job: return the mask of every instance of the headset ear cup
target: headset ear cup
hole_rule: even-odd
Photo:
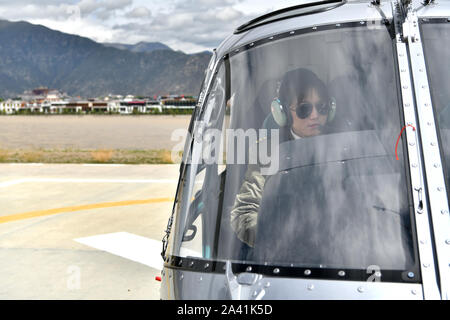
[[[333,97],[331,97],[330,100],[330,109],[328,113],[327,122],[332,122],[335,117],[336,111],[336,99]]]
[[[271,106],[271,110],[273,118],[277,124],[281,127],[282,127],[286,126],[287,122],[287,116],[278,98],[276,98],[272,101]]]

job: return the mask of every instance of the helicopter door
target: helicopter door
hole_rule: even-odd
[[[224,67],[222,67],[213,81],[212,86],[205,105],[194,121],[193,126],[190,154],[187,156],[185,174],[180,192],[181,200],[176,209],[180,213],[176,216],[175,227],[175,238],[170,241],[172,245],[176,243],[173,254],[182,257],[197,257],[207,259],[211,258],[217,216],[216,215],[219,204],[219,198],[220,188],[223,183],[225,172],[219,173],[219,162],[224,114],[225,100],[225,88]]]

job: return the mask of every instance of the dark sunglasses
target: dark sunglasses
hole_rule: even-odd
[[[303,102],[298,105],[295,109],[291,107],[291,110],[295,111],[298,118],[303,119],[304,119],[308,118],[311,114],[314,107],[315,107],[318,113],[322,115],[327,115],[330,109],[330,105],[327,103],[322,102],[320,103],[315,104],[315,105],[309,102]]]

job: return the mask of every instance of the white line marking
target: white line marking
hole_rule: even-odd
[[[5,187],[16,185],[22,183],[32,182],[37,183],[131,183],[129,184],[138,183],[159,183],[163,184],[168,183],[177,183],[177,180],[165,179],[82,179],[50,178],[24,178],[22,179],[14,180],[2,182],[0,184],[0,188]]]
[[[182,247],[180,249],[180,256],[185,257],[198,257],[202,258],[202,253],[194,250]]]
[[[106,234],[74,239],[74,241],[121,257],[130,260],[143,264],[158,270],[162,270],[163,264],[163,260],[161,256],[162,246],[162,242],[126,232],[118,232],[116,233]]]
[[[122,167],[127,165],[125,164],[82,164],[82,166],[91,167]]]
[[[19,179],[17,180],[13,180],[2,182],[0,182],[0,188],[7,187],[8,187],[19,184],[25,182],[26,182],[27,179]]]
[[[69,183],[176,183],[178,180],[162,179],[87,179],[65,178],[28,178],[26,182],[46,182]]]

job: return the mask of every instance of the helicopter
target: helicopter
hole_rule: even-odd
[[[403,300],[417,299],[448,300],[450,296],[450,218],[449,214],[450,126],[450,89],[448,85],[450,49],[450,2],[441,0],[413,0],[343,1],[330,0],[306,3],[265,14],[240,26],[215,49],[206,71],[185,144],[175,200],[162,243],[161,299],[218,300],[388,299]]]

